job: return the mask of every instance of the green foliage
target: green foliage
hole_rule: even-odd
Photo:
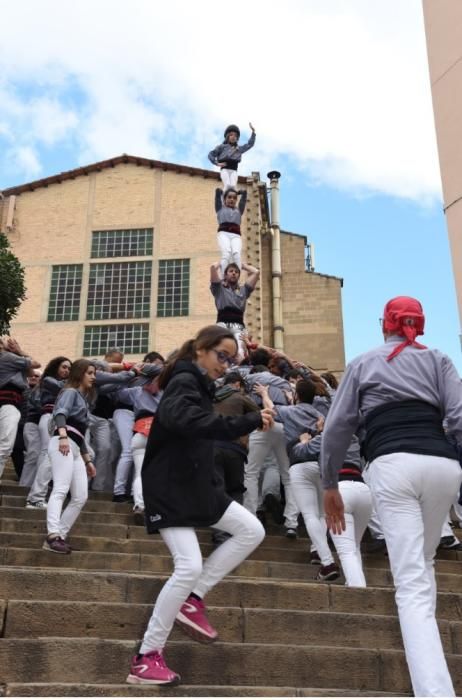
[[[24,278],[25,272],[17,257],[11,252],[8,239],[4,234],[0,233],[0,335],[9,332],[9,327],[12,319],[16,314],[22,301],[26,296],[26,291]]]

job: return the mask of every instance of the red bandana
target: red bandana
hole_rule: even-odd
[[[403,350],[406,346],[413,346],[420,349],[425,349],[425,346],[415,341],[416,336],[424,334],[425,318],[422,307],[419,301],[410,297],[401,296],[392,299],[385,305],[383,320],[383,331],[406,337],[404,341],[396,346],[387,358],[387,362],[391,360]]]

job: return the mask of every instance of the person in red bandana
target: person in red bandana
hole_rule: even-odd
[[[440,539],[442,526],[462,480],[458,451],[462,445],[462,401],[461,380],[451,360],[438,350],[429,349],[415,340],[424,333],[425,319],[420,301],[405,296],[392,299],[385,306],[382,323],[385,344],[354,359],[348,366],[336,394],[325,423],[320,463],[325,497],[325,511],[328,526],[334,534],[341,534],[345,528],[343,501],[338,490],[338,475],[353,434],[358,432],[362,439],[362,452],[368,463],[368,481],[385,538],[396,591],[396,599],[407,662],[415,696],[454,696],[454,690],[444,655],[435,616],[436,602],[436,584],[434,570],[434,555]]]

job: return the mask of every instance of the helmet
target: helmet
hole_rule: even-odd
[[[237,135],[239,139],[240,135],[240,130],[238,126],[234,124],[230,124],[225,130],[224,135],[225,140],[231,132],[235,132]]]

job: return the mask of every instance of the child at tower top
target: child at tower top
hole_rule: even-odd
[[[211,151],[208,156],[209,160],[215,165],[221,168],[221,177],[225,193],[228,188],[236,188],[238,175],[237,170],[242,154],[254,146],[256,134],[253,124],[248,122],[252,133],[248,142],[241,146],[238,143],[240,136],[240,130],[236,125],[232,124],[227,127],[224,133],[224,141]]]

